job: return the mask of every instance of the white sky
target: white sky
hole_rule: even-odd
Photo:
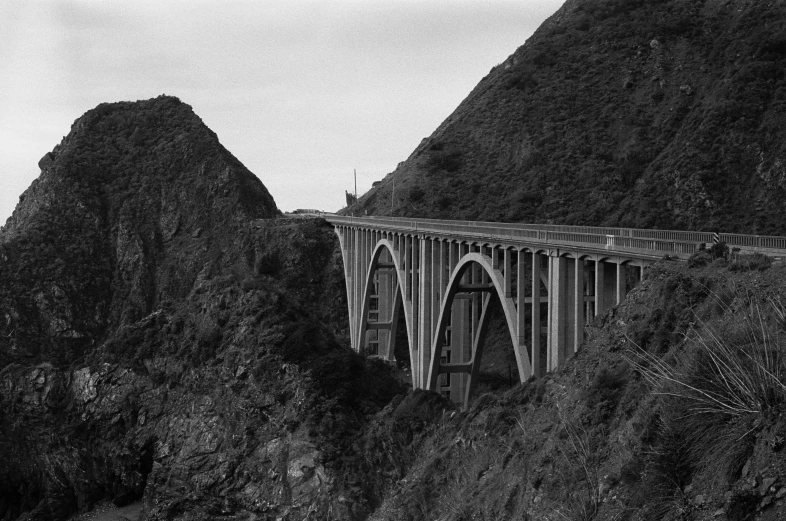
[[[67,134],[74,120],[101,102],[145,99],[164,94],[174,95],[190,105],[229,150],[263,181],[282,211],[311,207],[334,212],[344,205],[344,190],[353,190],[352,169],[357,169],[359,194],[397,167],[455,108],[490,69],[513,53],[547,17],[557,10],[564,0],[331,0],[182,1],[148,0],[0,0],[0,225],[12,213],[20,195],[39,174],[37,161]]]

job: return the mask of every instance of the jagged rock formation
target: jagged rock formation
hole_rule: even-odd
[[[786,95],[786,11],[780,2],[763,3],[746,0],[569,0],[519,49],[490,72],[444,122],[406,160],[347,211],[361,214],[398,215],[442,218],[736,231],[778,235],[786,233],[786,150],[784,146]]]
[[[187,105],[170,96],[144,102],[101,104],[76,121],[70,134],[39,163],[43,169],[0,234],[0,519],[63,519],[106,498],[120,505],[142,498],[147,519],[196,518],[250,514],[265,518],[358,518],[368,512],[376,493],[370,480],[358,478],[367,452],[350,449],[370,417],[404,388],[382,364],[369,364],[340,345],[347,326],[343,273],[334,233],[324,222],[283,219],[263,184],[232,156]]]

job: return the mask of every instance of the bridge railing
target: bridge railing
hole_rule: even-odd
[[[700,243],[712,244],[715,234],[711,232],[668,230],[654,230],[623,228],[516,223],[503,223],[476,221],[458,221],[370,216],[362,217],[336,216],[330,215],[327,220],[349,224],[373,224],[396,231],[418,231],[428,233],[468,236],[491,240],[524,240],[547,244],[559,244],[600,247],[611,250],[635,250],[659,255],[674,254],[690,254],[696,251]],[[771,254],[786,255],[786,237],[720,233],[717,237],[731,247],[746,251],[759,251]]]

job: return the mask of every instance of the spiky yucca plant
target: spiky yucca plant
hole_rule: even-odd
[[[754,431],[763,426],[765,417],[786,406],[786,356],[784,352],[784,307],[781,303],[731,291],[724,299],[717,298],[714,304],[720,318],[704,321],[696,316],[694,325],[681,345],[673,346],[669,354],[661,358],[636,346],[627,359],[650,384],[660,398],[657,412],[658,438],[647,449],[646,482],[652,496],[642,511],[642,520],[690,518],[691,502],[686,500],[685,487],[693,481],[697,473],[723,487],[738,479],[754,447]]]
[[[656,393],[684,400],[690,414],[718,414],[733,418],[761,413],[786,404],[786,354],[782,332],[786,311],[780,302],[770,300],[763,306],[755,302],[735,311],[726,307],[723,324],[712,326],[697,320],[699,326],[687,335],[688,348],[663,359],[637,348],[636,355],[628,357],[630,362],[654,388]],[[741,298],[738,294],[736,302],[751,302],[751,297]]]

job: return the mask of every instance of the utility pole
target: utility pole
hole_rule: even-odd
[[[395,178],[393,178],[392,192],[391,197],[391,215],[394,207],[395,189]]]
[[[355,188],[354,192],[355,196],[355,200],[357,201],[357,178],[356,169],[354,169],[354,178]]]

